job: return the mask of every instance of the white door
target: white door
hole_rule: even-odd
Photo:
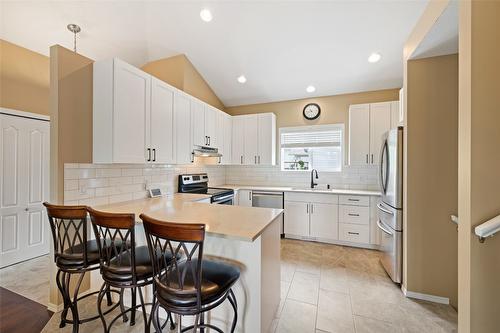
[[[191,107],[192,139],[193,145],[202,146],[208,146],[208,141],[207,137],[205,133],[205,105],[200,101],[196,99],[192,98],[191,101]]]
[[[240,165],[244,163],[245,148],[244,144],[245,132],[244,134],[245,124],[245,116],[237,116],[232,118],[232,164]]]
[[[152,80],[151,97],[151,108],[150,117],[148,121],[150,143],[146,146],[153,151],[147,152],[152,154],[151,158],[152,162],[161,163],[174,163],[175,160],[173,151],[174,147],[173,122],[173,115],[174,91],[171,87],[160,80],[153,78]]]
[[[311,203],[310,208],[310,236],[334,240],[338,239],[338,205],[331,204],[315,203]]]
[[[389,130],[391,126],[391,102],[384,102],[382,103],[376,103],[370,104],[370,165],[378,165],[383,134]]]
[[[274,114],[270,113],[258,115],[258,153],[257,164],[264,165],[274,165],[276,160],[275,153],[275,138],[276,133],[275,126],[275,118]]]
[[[190,98],[182,93],[174,93],[174,130],[175,150],[176,164],[188,164],[192,162],[191,127],[191,117]]]
[[[252,191],[248,190],[239,190],[238,193],[238,205],[240,206],[244,206],[251,207],[252,205]]]
[[[217,137],[216,128],[217,116],[218,110],[217,110],[212,107],[207,105],[205,108],[205,134],[207,137],[207,145],[211,147],[218,148],[217,143]]]
[[[232,117],[224,113],[223,118],[223,155],[221,159],[221,163],[224,164],[230,164],[232,160]],[[218,134],[221,135],[221,133]]]
[[[258,150],[258,137],[259,133],[258,129],[259,121],[258,115],[245,116],[244,127],[244,165],[253,165],[257,164]]]
[[[369,151],[370,147],[369,143],[370,137],[369,130],[370,132],[370,109],[369,104],[360,104],[356,105],[351,105],[349,109],[349,165],[369,165]]]
[[[146,118],[150,108],[150,92],[151,76],[135,67],[116,59],[114,62],[114,97],[113,120],[113,162],[118,163],[143,163],[147,160],[146,141]]]
[[[0,204],[0,267],[2,267],[48,253],[49,249],[50,234],[48,220],[42,203],[49,198],[49,151],[50,143],[49,122],[0,114],[0,154],[1,158],[0,167],[0,191],[1,195]]]
[[[309,203],[303,202],[298,202],[284,201],[284,233],[297,236],[302,236],[306,237],[309,236]]]

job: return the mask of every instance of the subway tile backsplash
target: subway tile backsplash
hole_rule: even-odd
[[[164,193],[173,193],[177,191],[178,174],[207,172],[212,186],[225,184],[225,167],[209,165],[148,165],[126,164],[80,164],[66,163],[64,167],[64,202],[68,205],[82,204],[94,206],[148,197],[148,187],[160,187]]]
[[[244,185],[263,185],[297,187],[308,187],[310,182],[310,172],[282,172],[279,166],[228,166],[196,164],[192,165],[148,165],[126,164],[80,164],[66,163],[64,169],[64,202],[69,205],[76,204],[83,204],[92,206],[144,198],[148,196],[147,189],[152,186],[161,188],[164,193],[176,193],[179,174],[208,172],[211,186],[227,184]],[[322,185],[330,184],[332,188],[378,190],[378,184],[377,167],[358,167],[344,166],[342,172],[319,172],[319,179],[314,181]]]
[[[310,172],[285,172],[280,170],[280,166],[226,166],[226,184],[245,185],[264,185],[294,187],[308,187],[310,184]],[[364,167],[357,167],[345,166],[341,172],[319,172],[319,178],[314,182],[324,186],[328,184],[333,188],[378,190],[377,167],[370,166]]]

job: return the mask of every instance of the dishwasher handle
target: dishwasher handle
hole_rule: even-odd
[[[281,192],[276,192],[258,191],[252,191],[252,196],[270,196],[283,197],[283,193]]]

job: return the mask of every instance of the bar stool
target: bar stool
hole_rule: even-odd
[[[148,244],[150,255],[153,259],[154,282],[155,298],[151,314],[153,325],[157,332],[161,332],[159,313],[160,306],[169,313],[179,314],[179,332],[185,332],[192,329],[194,333],[199,328],[202,333],[207,328],[223,333],[221,329],[204,321],[204,314],[218,306],[228,299],[234,311],[234,315],[230,332],[234,332],[237,322],[237,301],[231,288],[240,276],[239,268],[219,261],[203,259],[203,249],[205,234],[205,224],[191,224],[171,223],[154,219],[145,215],[141,214]],[[181,323],[182,314],[196,316],[194,325],[182,328]],[[172,260],[165,260],[165,258],[175,258]]]
[[[57,286],[63,298],[64,307],[61,315],[61,319],[59,327],[62,328],[67,324],[73,324],[73,332],[78,332],[79,328],[79,324],[85,323],[99,318],[99,315],[83,319],[79,319],[78,302],[85,298],[98,293],[98,291],[78,297],[80,287],[85,273],[99,268],[99,253],[97,240],[87,240],[87,213],[86,206],[69,206],[53,205],[45,202],[42,204],[46,207],[54,244],[54,261],[58,268],[56,279]],[[71,297],[70,286],[71,276],[75,274],[80,274],[79,278],[73,290],[73,297]],[[109,288],[105,290],[107,297],[108,306],[112,306],[111,291]],[[104,313],[106,314],[115,309],[121,303],[118,303]],[[72,316],[72,320],[67,319],[68,310],[71,310]]]
[[[150,322],[147,317],[145,305],[152,305],[145,303],[141,287],[153,284],[153,269],[148,247],[135,245],[135,214],[118,214],[101,212],[88,207],[87,210],[91,218],[93,229],[97,240],[110,239],[110,246],[100,246],[100,242],[97,243],[99,248],[101,273],[104,283],[99,293],[98,300],[98,311],[106,333],[110,330],[115,321],[126,313],[131,311],[131,320],[130,325],[135,325],[135,313],[137,308],[141,307],[145,326],[145,332],[149,332]],[[108,326],[101,309],[101,304],[106,292],[111,287],[122,289],[122,297],[124,288],[132,290],[132,306],[118,315],[113,319]],[[139,293],[140,305],[136,305],[136,293],[137,289]],[[123,247],[119,245],[125,243],[131,246]],[[163,259],[169,262],[169,258],[166,257]]]

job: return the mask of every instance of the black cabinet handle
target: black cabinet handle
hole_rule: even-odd
[[[147,148],[148,154],[148,159],[147,160],[148,162],[151,161],[151,149],[149,148]]]
[[[359,214],[354,214],[350,213],[347,215],[352,216],[360,217],[359,216]]]
[[[357,232],[348,232],[348,234],[355,235],[359,235],[359,233]]]
[[[153,161],[156,161],[156,149],[152,149],[153,151]]]

